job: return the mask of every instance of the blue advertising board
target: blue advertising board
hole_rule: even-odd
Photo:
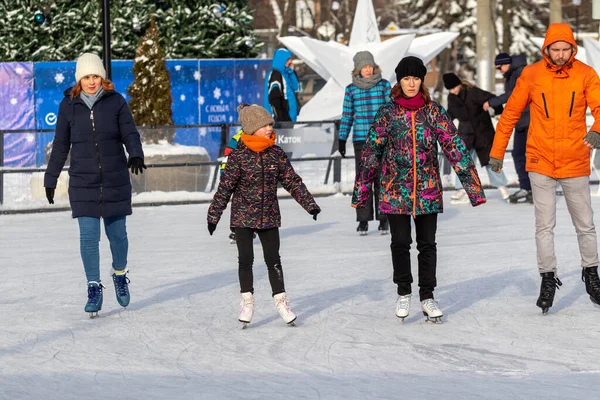
[[[270,68],[271,60],[252,59],[248,60],[168,60],[167,65],[170,75],[173,100],[173,118],[176,125],[214,124],[233,123],[237,121],[237,106],[242,102],[262,104],[262,87],[266,73]],[[0,63],[0,130],[29,129],[51,129],[55,127],[59,103],[64,97],[64,91],[74,84],[75,61],[59,62],[17,63]],[[53,140],[53,133],[32,133],[5,135],[5,166],[28,166],[45,164],[45,148]],[[212,161],[218,157],[221,132],[220,127],[208,128],[177,128],[174,142],[184,145],[205,147]],[[127,88],[133,81],[133,60],[117,60],[112,62],[112,80],[117,91],[128,100]]]

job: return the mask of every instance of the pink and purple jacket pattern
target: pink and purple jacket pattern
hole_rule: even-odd
[[[456,129],[443,107],[439,103],[432,102],[416,110],[409,110],[391,101],[379,110],[371,127],[367,141],[362,153],[360,169],[356,177],[352,199],[352,206],[356,208],[364,207],[379,171],[381,184],[379,209],[383,213],[388,214],[423,215],[443,212],[443,191],[439,173],[438,144],[453,167],[469,197],[472,206],[483,204],[486,200],[475,165],[463,141],[456,133]]]

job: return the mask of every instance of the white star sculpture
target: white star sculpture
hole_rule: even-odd
[[[301,59],[328,83],[306,104],[302,108],[298,117],[298,121],[314,121],[339,119],[342,112],[342,106],[345,87],[352,82],[351,72],[353,68],[352,58],[358,51],[367,50],[373,54],[376,62],[381,68],[383,78],[389,80],[392,84],[396,82],[394,69],[399,61],[406,55],[413,55],[419,57],[426,64],[444,49],[459,35],[455,32],[439,32],[415,38],[415,34],[406,34],[381,42],[373,5],[371,0],[358,0],[349,46],[333,41],[326,42],[307,37],[285,37],[279,38],[280,42]]]

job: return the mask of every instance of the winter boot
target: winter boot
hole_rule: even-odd
[[[540,294],[536,304],[541,308],[544,315],[548,313],[549,308],[552,307],[556,289],[557,288],[562,285],[562,282],[557,278],[553,272],[547,272],[545,273],[541,273],[542,281],[541,280]]]
[[[276,309],[283,320],[286,324],[293,325],[294,321],[296,320],[296,316],[289,306],[289,300],[285,292],[277,294],[273,297],[275,302]]]
[[[412,294],[407,294],[409,295],[400,295],[397,300],[396,303],[396,316],[402,320],[403,321],[409,314],[411,304],[411,300]]]
[[[426,321],[436,323],[442,323],[442,318],[443,314],[436,301],[432,298],[421,301],[422,311],[426,318]]]
[[[379,224],[378,231],[379,231],[381,235],[387,235],[389,232],[389,224],[387,220],[381,220]]]
[[[243,323],[243,329],[246,324],[250,323],[252,319],[254,310],[254,298],[252,292],[245,292],[241,294],[242,298],[241,303],[241,309],[240,314],[238,320]]]
[[[358,226],[357,228],[357,232],[358,232],[360,236],[366,236],[368,233],[368,222],[364,221],[360,221]]]
[[[89,312],[90,318],[93,318],[97,316],[102,307],[103,299],[103,290],[105,287],[101,283],[94,281],[90,281],[88,284],[88,300],[85,306],[85,312]]]
[[[533,199],[531,190],[521,189],[509,196],[509,202],[514,204],[519,203],[523,203],[525,202],[532,203]]]
[[[592,302],[600,306],[600,279],[598,273],[598,268],[596,265],[595,267],[582,268],[582,279],[585,283],[587,293],[588,293]]]
[[[130,281],[126,275],[129,269],[127,269],[120,271],[114,270],[112,275],[116,296],[118,303],[123,307],[127,307],[130,302],[130,294],[128,289],[128,285]]]

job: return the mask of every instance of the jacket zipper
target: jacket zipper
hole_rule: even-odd
[[[416,139],[415,116],[415,111],[411,112],[412,127],[413,133],[412,137],[413,145],[413,216],[416,217],[417,187],[417,156]]]
[[[571,117],[574,104],[574,99],[575,93],[574,91],[572,92],[571,103],[569,113],[569,117]]]
[[[547,119],[548,117],[549,119],[549,116],[547,106],[545,95],[546,94],[542,93],[543,103],[544,101],[544,107]]]
[[[261,205],[261,222],[260,227],[262,228],[263,227],[264,207],[264,202],[265,182],[264,161],[262,151],[260,154],[259,152],[261,162],[262,180],[262,184]]]
[[[90,115],[92,126],[93,135],[98,163],[100,174],[100,216],[102,216],[103,194],[103,176],[101,158],[100,156],[96,130],[95,125],[94,112],[92,108]]]

